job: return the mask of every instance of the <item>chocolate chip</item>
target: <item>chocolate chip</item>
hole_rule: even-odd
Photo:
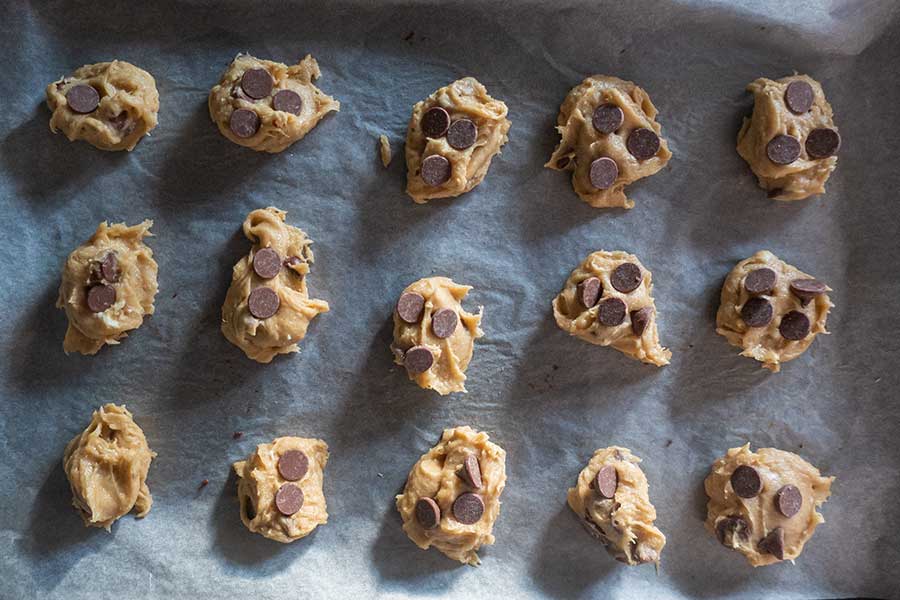
[[[827,285],[815,279],[808,278],[791,280],[790,287],[791,292],[801,300],[801,305],[806,307],[817,295],[824,294],[827,290]]]
[[[453,148],[457,150],[464,150],[470,147],[476,142],[478,132],[477,127],[474,122],[468,119],[459,119],[451,124],[446,134],[447,143]]]
[[[112,306],[116,301],[116,289],[108,285],[100,284],[92,287],[88,290],[87,297],[87,307],[94,313],[99,313],[103,312]]]
[[[452,506],[453,513],[456,520],[465,525],[470,525],[476,523],[482,518],[484,511],[484,502],[480,495],[472,492],[465,492],[456,498]]]
[[[776,527],[767,534],[758,544],[758,548],[761,552],[770,554],[779,560],[784,560],[784,530],[780,527]]]
[[[435,336],[442,339],[449,338],[455,331],[459,322],[458,316],[454,310],[445,308],[437,311],[432,315],[431,327]]]
[[[600,157],[591,162],[589,173],[589,178],[593,187],[602,190],[610,188],[614,183],[619,175],[618,167],[614,160],[608,157]]]
[[[641,336],[650,322],[653,314],[653,309],[648,306],[632,312],[630,314],[633,333],[637,336]]]
[[[474,455],[470,454],[465,459],[462,466],[456,474],[471,487],[475,489],[480,489],[483,485],[479,461]]]
[[[400,297],[397,303],[396,308],[399,318],[407,323],[412,324],[419,322],[422,317],[425,301],[423,296],[414,292],[404,292]]]
[[[611,284],[618,291],[624,293],[629,293],[637,288],[640,284],[642,280],[642,273],[640,268],[634,263],[627,262],[621,264],[615,268],[610,277]]]
[[[260,120],[256,112],[246,109],[238,109],[232,112],[230,119],[229,126],[234,135],[242,139],[249,138],[256,134],[260,126]]]
[[[277,92],[273,98],[273,108],[277,111],[285,112],[297,115],[301,115],[303,102],[301,96],[292,90],[283,89]]]
[[[406,351],[404,358],[404,363],[409,373],[416,374],[422,373],[430,369],[434,362],[434,357],[431,351],[427,347],[421,346],[415,346]]]
[[[248,307],[251,314],[258,319],[266,319],[276,314],[280,306],[280,300],[276,292],[271,288],[263,286],[253,289],[249,295],[248,302]]]
[[[450,118],[449,114],[444,108],[438,107],[432,107],[424,114],[421,120],[421,127],[425,136],[431,138],[437,139],[446,134],[450,125]]]
[[[615,132],[624,123],[624,114],[621,108],[615,104],[608,103],[598,106],[594,111],[592,117],[592,122],[593,126],[599,133],[606,134]]]
[[[278,511],[285,516],[290,516],[298,512],[302,507],[304,503],[304,495],[302,489],[293,483],[285,483],[278,490],[275,497],[275,504]]]
[[[777,278],[775,271],[769,268],[763,267],[752,271],[744,278],[744,286],[748,293],[755,294],[768,294],[774,289]]]
[[[786,340],[796,341],[804,339],[810,333],[810,322],[807,316],[801,312],[797,311],[789,311],[782,319],[779,325],[779,331]]]
[[[262,68],[254,68],[244,72],[241,79],[241,87],[245,94],[254,99],[260,99],[269,95],[273,89],[274,81],[272,77],[268,71]]]
[[[757,470],[751,466],[745,465],[740,465],[731,474],[730,481],[733,489],[739,497],[747,499],[757,496],[762,491],[762,481]]]
[[[639,160],[645,160],[651,158],[656,155],[660,147],[660,140],[656,133],[649,129],[645,128],[639,128],[632,131],[629,135],[626,142],[626,146],[628,150],[633,156]]]
[[[618,298],[608,298],[600,302],[598,312],[597,320],[601,325],[608,326],[618,326],[624,321],[627,308],[625,302]]]
[[[117,257],[115,253],[109,252],[100,263],[100,273],[105,281],[109,283],[113,283],[118,282],[120,274]]]
[[[801,149],[799,141],[794,137],[782,134],[776,136],[769,141],[766,147],[766,153],[771,162],[780,165],[786,165],[791,163],[799,158]]]
[[[274,249],[268,247],[259,249],[254,255],[253,262],[253,270],[258,276],[264,279],[272,279],[278,275],[282,267],[281,258]]]
[[[128,113],[124,111],[116,115],[109,118],[108,120],[109,124],[113,126],[116,130],[121,131],[125,130],[130,122]]]
[[[787,87],[784,96],[785,103],[790,111],[796,114],[803,114],[810,110],[814,100],[814,92],[812,87],[809,83],[799,80],[794,80]]]
[[[808,135],[805,144],[806,151],[809,156],[817,159],[826,158],[836,154],[840,147],[841,143],[841,139],[839,133],[835,130],[828,128],[818,128],[811,131]]]
[[[729,516],[718,521],[716,525],[716,534],[717,538],[722,545],[729,546],[736,545],[737,541],[741,540],[745,541],[749,539],[751,528],[749,523],[742,516]]]
[[[448,160],[444,157],[440,155],[430,155],[424,159],[421,169],[421,177],[425,184],[429,186],[437,186],[441,185],[449,180],[451,176],[451,166]]]
[[[67,91],[66,96],[67,104],[72,111],[81,114],[85,114],[93,112],[99,106],[100,97],[98,91],[90,85],[81,84],[72,87]]]
[[[278,471],[283,478],[288,481],[297,481],[302,480],[307,473],[309,465],[309,461],[307,455],[300,450],[289,450],[280,455],[277,465]]]
[[[774,311],[770,302],[764,298],[758,297],[754,297],[747,300],[741,310],[741,317],[748,327],[761,327],[766,325],[771,321]]]
[[[441,518],[441,512],[437,503],[432,498],[424,497],[419,499],[416,503],[414,511],[417,522],[425,529],[432,529],[438,526]]]
[[[779,489],[775,495],[775,503],[778,510],[785,517],[790,518],[798,513],[802,505],[803,499],[799,488],[791,484],[787,484]]]
[[[580,303],[586,308],[591,308],[597,304],[602,293],[602,283],[598,277],[590,277],[577,284],[576,291],[576,295]]]
[[[609,499],[614,498],[618,483],[618,478],[616,468],[611,465],[606,465],[599,470],[594,479],[593,483],[594,487],[601,497]]]
[[[568,165],[571,159],[567,156],[563,156],[563,157],[557,160],[556,165],[557,169],[565,169]]]

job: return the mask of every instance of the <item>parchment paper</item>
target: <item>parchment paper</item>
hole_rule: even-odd
[[[900,597],[897,363],[899,102],[900,25],[896,2],[677,2],[671,1],[514,3],[161,2],[9,2],[2,5],[0,147],[2,225],[0,310],[3,396],[0,474],[0,595],[5,598],[320,598],[416,597],[495,598]],[[705,531],[703,480],[713,459],[743,442],[798,452],[836,480],[821,526],[798,561],[754,570]],[[552,126],[568,89],[595,72],[633,79],[650,92],[674,156],[668,168],[631,188],[635,209],[593,210],[575,196],[566,175],[541,168],[558,140]],[[483,428],[508,451],[508,481],[493,547],[483,549],[481,568],[462,567],[435,551],[421,552],[403,535],[393,501],[414,461],[449,427],[459,423]],[[276,204],[316,241],[310,290],[333,308],[314,322],[300,354],[258,366],[227,342],[219,331],[220,308],[235,262],[250,248],[239,227],[250,209]],[[160,267],[157,313],[121,345],[89,357],[63,355],[64,314],[53,307],[63,259],[104,220],[132,222],[154,218],[152,245]],[[790,204],[768,200],[734,149],[736,133],[752,102],[743,87],[758,76],[779,77],[797,70],[822,81],[845,143],[824,197]],[[405,196],[402,142],[412,104],[464,74],[475,76],[510,107],[510,141],[481,186],[461,198],[418,206]],[[720,285],[735,262],[766,248],[834,287],[831,332],[775,376],[742,356],[713,330]],[[208,119],[206,93],[239,50],[290,63],[311,52],[322,65],[321,87],[341,101],[343,109],[282,155],[261,155],[228,142]],[[552,321],[549,302],[584,255],[598,248],[634,251],[653,273],[662,340],[674,353],[671,365],[660,370],[565,335]],[[405,284],[433,273],[475,286],[467,306],[485,305],[485,332],[468,373],[469,394],[445,398],[417,389],[391,361],[389,349],[391,307]],[[158,454],[148,480],[156,503],[147,519],[124,518],[109,533],[84,528],[73,510],[61,464],[63,448],[103,402],[126,403]],[[332,449],[325,482],[330,521],[308,538],[286,547],[251,534],[241,526],[230,463],[278,435],[322,436]],[[43,86],[83,64],[114,58],[132,61],[155,75],[161,95],[160,126],[131,153],[104,153],[49,133]],[[643,458],[660,526],[669,539],[660,567],[627,568],[611,560],[565,507],[565,491],[596,447],[623,444]],[[377,157],[377,136],[391,139],[396,160],[385,170]]]

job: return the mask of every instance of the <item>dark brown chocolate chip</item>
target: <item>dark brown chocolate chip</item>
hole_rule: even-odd
[[[803,501],[801,492],[797,487],[791,484],[787,484],[779,489],[775,495],[775,503],[778,510],[785,517],[790,518],[796,515],[800,510]]]
[[[731,516],[721,519],[716,525],[716,536],[720,543],[726,546],[730,546],[735,545],[737,541],[741,540],[745,541],[749,539],[751,527],[747,521],[741,516]]]
[[[807,316],[801,312],[797,311],[789,311],[782,319],[779,325],[779,331],[785,339],[793,341],[798,341],[806,338],[810,331],[810,322]]]
[[[619,172],[618,167],[614,160],[608,157],[600,157],[591,162],[589,176],[592,186],[598,189],[602,190],[610,188],[616,180]]]
[[[598,312],[597,320],[601,325],[608,326],[618,326],[624,321],[627,309],[625,302],[618,298],[608,298],[600,302]]]
[[[74,86],[67,91],[66,96],[67,103],[70,109],[75,112],[81,114],[85,114],[93,112],[99,106],[100,97],[98,92],[93,86],[82,84]]]
[[[799,142],[796,138],[789,135],[780,134],[776,136],[769,141],[766,147],[766,153],[771,162],[780,165],[786,165],[792,163],[800,157],[801,148]]]
[[[576,295],[580,303],[586,308],[591,308],[597,304],[602,293],[602,283],[598,277],[590,277],[577,284]]]
[[[634,263],[627,262],[619,265],[615,268],[610,277],[611,284],[618,291],[624,293],[629,293],[639,287],[642,280],[642,273],[640,268]]]
[[[424,114],[421,120],[421,127],[425,136],[431,138],[437,139],[446,134],[450,125],[450,118],[449,114],[444,108],[438,107],[432,107]]]
[[[421,177],[425,184],[431,186],[439,186],[448,181],[451,176],[451,166],[448,160],[444,157],[440,155],[430,155],[424,159],[421,169]]]
[[[281,258],[274,249],[269,247],[262,248],[255,253],[253,260],[253,270],[258,276],[264,279],[272,279],[278,275],[282,266]]]
[[[592,117],[592,122],[593,126],[599,133],[606,134],[612,133],[619,129],[624,121],[624,114],[621,108],[615,104],[607,103],[599,106],[594,110]]]
[[[455,331],[459,322],[458,316],[454,310],[445,308],[437,310],[432,316],[431,327],[435,336],[442,339],[449,338]]]
[[[457,475],[471,487],[475,489],[480,489],[483,485],[479,460],[473,455],[471,454],[467,456],[457,474]]]
[[[298,512],[302,507],[304,503],[304,495],[302,489],[293,483],[285,483],[278,490],[275,497],[275,504],[278,511],[285,516],[290,516]]]
[[[480,495],[472,492],[465,492],[456,498],[452,506],[453,515],[457,521],[465,525],[470,525],[476,523],[482,518],[485,506],[483,500]]]
[[[285,112],[297,115],[301,115],[303,102],[301,96],[292,90],[283,89],[277,92],[273,98],[273,108],[277,111]]]
[[[810,110],[814,100],[814,92],[812,86],[807,82],[800,80],[794,80],[787,87],[784,96],[785,103],[790,111],[796,114],[803,114]]]
[[[129,115],[125,110],[116,115],[109,118],[108,120],[109,124],[119,131],[122,131],[126,129],[130,123]]]
[[[745,277],[744,286],[748,293],[753,294],[768,294],[774,289],[777,278],[775,271],[769,268],[764,267],[753,270]]]
[[[649,324],[653,314],[653,309],[648,306],[632,312],[630,314],[633,333],[637,336],[641,336]]]
[[[416,374],[422,373],[430,369],[434,362],[434,356],[429,348],[422,346],[415,346],[406,351],[404,358],[404,363],[409,373]]]
[[[277,293],[273,289],[263,286],[253,289],[249,295],[248,302],[248,307],[251,314],[258,319],[266,319],[276,314],[280,306],[280,300]]]
[[[246,109],[238,109],[232,112],[230,119],[229,126],[234,135],[242,139],[249,138],[256,134],[260,125],[260,120],[256,112]]]
[[[421,320],[425,304],[425,300],[423,296],[414,292],[404,292],[400,297],[397,303],[396,308],[399,318],[405,322],[411,324],[417,323]]]
[[[117,257],[115,253],[109,252],[100,263],[100,273],[103,279],[108,283],[113,283],[118,282],[120,274]]]
[[[829,157],[837,153],[841,144],[841,139],[839,134],[836,130],[828,128],[818,128],[811,131],[808,135],[805,144],[806,152],[811,158],[820,159]]]
[[[599,470],[594,479],[593,483],[596,490],[601,497],[609,499],[614,498],[618,483],[618,475],[615,467],[611,465],[606,465]]]
[[[309,461],[307,455],[300,450],[289,450],[280,455],[277,465],[278,471],[283,478],[288,481],[297,481],[302,480],[307,473],[309,465]]]
[[[100,284],[92,287],[88,290],[87,297],[87,307],[94,313],[99,313],[103,312],[112,306],[116,301],[116,289],[108,285]]]
[[[241,79],[241,87],[245,94],[251,98],[256,99],[264,98],[270,94],[274,85],[274,81],[270,73],[266,70],[262,68],[254,68],[244,72]]]
[[[774,312],[772,304],[766,299],[759,297],[751,297],[743,306],[741,310],[741,317],[748,327],[761,327],[767,325],[772,319]]]
[[[438,526],[441,518],[441,510],[437,503],[432,498],[424,497],[417,501],[414,509],[417,522],[425,529],[432,529]]]
[[[815,279],[806,278],[791,280],[790,287],[791,292],[801,300],[802,306],[806,306],[811,301],[818,295],[823,294],[827,291],[827,285]]]
[[[758,547],[759,551],[770,554],[779,560],[784,560],[784,531],[780,526],[772,530],[759,542]]]
[[[453,148],[457,150],[464,150],[470,147],[476,142],[478,132],[477,127],[474,122],[468,119],[459,119],[451,124],[447,131],[446,135],[447,143]]]
[[[746,499],[756,497],[762,490],[762,481],[757,470],[749,465],[740,465],[731,473],[730,481],[733,489],[738,496]]]
[[[652,130],[645,128],[639,128],[632,131],[629,135],[626,142],[626,146],[628,150],[633,156],[639,160],[645,160],[651,158],[656,155],[660,147],[660,141],[658,135]]]

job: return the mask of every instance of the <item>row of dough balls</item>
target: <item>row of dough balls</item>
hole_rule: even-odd
[[[749,445],[733,448],[714,463],[704,485],[708,497],[706,527],[725,546],[741,552],[754,567],[797,558],[823,517],[816,509],[827,500],[834,477],[823,477],[817,468],[793,453],[771,448],[751,452]],[[406,534],[420,549],[434,547],[452,559],[471,565],[479,564],[478,548],[494,543],[493,526],[500,513],[500,498],[506,483],[506,452],[483,433],[466,426],[444,430],[440,441],[415,463],[396,502]],[[151,461],[156,456],[126,407],[108,404],[93,413],[91,424],[65,447],[64,466],[73,495],[72,502],[87,526],[110,528],[117,519],[134,510],[140,518],[149,513],[153,501],[146,480]],[[234,463],[242,523],[251,531],[282,543],[297,541],[328,520],[323,485],[324,471],[329,455],[326,443],[319,439],[284,437],[257,446],[247,459]],[[597,450],[568,491],[568,503],[589,533],[603,543],[614,558],[629,565],[659,563],[666,538],[655,525],[656,513],[639,459],[626,448],[613,446]]]
[[[313,260],[312,242],[302,230],[285,223],[286,212],[271,207],[252,211],[243,222],[243,232],[253,245],[247,255],[238,261],[222,308],[221,329],[226,338],[259,363],[269,363],[276,355],[296,352],[312,319],[330,309],[326,301],[308,297],[307,280]],[[65,309],[69,322],[63,345],[65,351],[95,355],[105,344],[116,344],[154,311],[158,267],[144,238],[150,234],[151,220],[135,225],[101,223],[92,237],[67,257],[56,306]],[[827,285],[785,262],[766,250],[736,264],[723,285],[716,332],[776,373],[782,363],[802,355],[819,333],[826,333],[826,319],[832,306]],[[637,360],[658,366],[667,365],[672,353],[660,344],[651,273],[636,256],[620,251],[598,251],[589,255],[571,274],[551,305],[559,328],[590,343],[613,348]],[[403,290],[393,309],[393,340],[390,347],[396,361],[419,386],[445,394],[465,391],[466,371],[473,355],[475,340],[482,336],[483,307],[469,313],[461,304],[471,287],[438,276],[420,279]]]
[[[672,156],[656,119],[657,111],[647,92],[632,82],[596,74],[571,90],[560,108],[556,127],[562,138],[545,167],[570,172],[574,191],[592,207],[632,207],[635,203],[625,196],[624,186],[662,170]],[[797,74],[774,81],[761,77],[747,86],[756,98],[752,117],[745,119],[738,135],[737,149],[773,199],[794,200],[821,193],[837,161],[840,137],[820,83],[807,76]],[[485,178],[492,160],[507,141],[510,124],[505,103],[490,96],[484,86],[473,77],[465,77],[441,88],[414,106],[406,135],[407,193],[419,204],[435,198],[456,197],[474,188]],[[309,55],[293,67],[239,53],[209,93],[209,114],[225,138],[256,151],[280,152],[305,136],[327,113],[340,110],[340,103],[312,84],[321,75],[317,61]],[[106,150],[130,150],[156,126],[160,98],[151,74],[122,60],[84,66],[47,87],[47,104],[53,112],[49,128]],[[384,165],[390,161],[390,149],[385,136],[380,137]]]

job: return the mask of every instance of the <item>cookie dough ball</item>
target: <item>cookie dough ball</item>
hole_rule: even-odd
[[[725,546],[741,552],[754,567],[797,558],[817,527],[824,519],[817,510],[828,498],[834,477],[822,477],[819,470],[795,454],[772,448],[763,448],[754,453],[748,443],[742,447],[729,449],[725,456],[714,463],[704,485],[708,498],[706,528]]]
[[[426,203],[429,199],[455,197],[469,191],[481,183],[488,171],[491,161],[508,139],[507,134],[511,124],[507,117],[507,108],[504,102],[491,97],[484,86],[473,77],[465,77],[437,90],[430,96],[414,106],[408,128],[405,149],[407,168],[407,192],[416,203]]]
[[[662,532],[653,524],[657,513],[649,498],[647,478],[639,466],[641,460],[625,448],[614,446],[596,450],[588,465],[580,472],[576,487],[568,489],[568,503],[588,531],[605,545],[607,550],[615,559],[632,566],[651,562],[658,565],[666,539]]]
[[[465,426],[445,430],[439,443],[419,459],[410,472],[403,493],[396,497],[396,505],[403,522],[403,529],[414,543],[424,550],[433,546],[450,558],[471,565],[479,565],[477,550],[483,545],[492,545],[495,539],[491,531],[500,511],[500,496],[505,486],[505,451],[490,441],[488,435]]]
[[[832,110],[819,83],[807,75],[795,75],[774,81],[762,77],[749,84],[746,89],[754,94],[754,107],[751,119],[745,118],[738,135],[737,151],[748,164],[758,179],[760,187],[768,191],[769,197],[781,200],[797,200],[824,193],[826,182],[837,163],[837,154],[841,144],[841,138],[832,119]]]
[[[290,66],[240,53],[224,72],[219,83],[211,89],[208,100],[210,116],[224,136],[235,143],[255,150],[273,153],[280,152],[305,136],[327,113],[340,110],[340,103],[317,88],[312,82],[320,76],[319,65],[311,55],[307,55],[299,64]]]
[[[144,135],[148,134],[158,124],[159,97],[154,78],[147,72],[127,62],[115,60],[83,66],[70,75],[48,85],[46,89],[47,104],[52,113],[49,126],[53,133],[62,132],[70,141],[83,140],[99,149],[111,151],[132,150]]]
[[[826,333],[826,319],[833,305],[826,292],[831,291],[828,286],[796,268],[782,261],[769,251],[760,251],[735,266],[726,279],[721,294],[721,301],[717,316],[717,333],[723,336],[733,345],[743,349],[740,355],[750,357],[762,362],[765,368],[778,373],[781,364],[800,356],[810,345],[818,333]]]
[[[134,510],[138,517],[144,517],[151,509],[152,499],[146,480],[151,462],[157,455],[149,447],[144,434],[124,405],[107,404],[93,412],[91,421],[85,430],[70,441],[65,449],[63,465],[73,495],[72,504],[78,511],[86,526],[101,527],[109,530],[116,520]]]
[[[260,444],[247,460],[235,462],[233,467],[238,477],[238,492],[241,520],[250,531],[282,543],[289,543],[308,535],[319,525],[326,523],[328,517],[323,489],[324,469],[329,456],[326,443],[318,439],[291,437],[276,438],[271,444]]]
[[[152,220],[146,220],[138,225],[128,226],[122,223],[110,225],[106,222],[101,223],[91,238],[69,255],[64,268],[56,306],[65,310],[69,323],[63,345],[65,353],[76,352],[88,355],[96,354],[105,344],[116,344],[131,331],[142,325],[144,316],[154,314],[154,299],[157,292],[157,264],[154,260],[152,250],[143,242],[143,238],[151,235]]]
[[[636,256],[620,251],[609,252],[600,250],[591,254],[570,275],[563,289],[552,303],[554,316],[559,327],[570,334],[597,345],[610,346],[631,357],[646,363],[661,366],[668,364],[672,353],[660,345],[656,320],[656,311],[652,291],[651,272],[643,266]]]
[[[451,279],[444,277],[429,277],[417,281],[406,288],[398,299],[393,315],[394,326],[392,347],[395,363],[405,367],[409,378],[425,389],[433,389],[443,396],[452,392],[465,392],[466,371],[473,354],[475,339],[484,336],[480,326],[484,307],[479,307],[478,313],[468,313],[461,307],[461,301],[472,287],[454,283]]]
[[[614,77],[595,75],[586,79],[570,91],[560,108],[557,129],[561,136],[561,140],[545,167],[557,170],[572,171],[572,187],[582,200],[595,207],[634,207],[634,202],[626,197],[624,188],[635,181],[654,174],[663,168],[672,156],[666,141],[661,136],[661,126],[656,121],[657,110],[646,91],[631,82]]]

